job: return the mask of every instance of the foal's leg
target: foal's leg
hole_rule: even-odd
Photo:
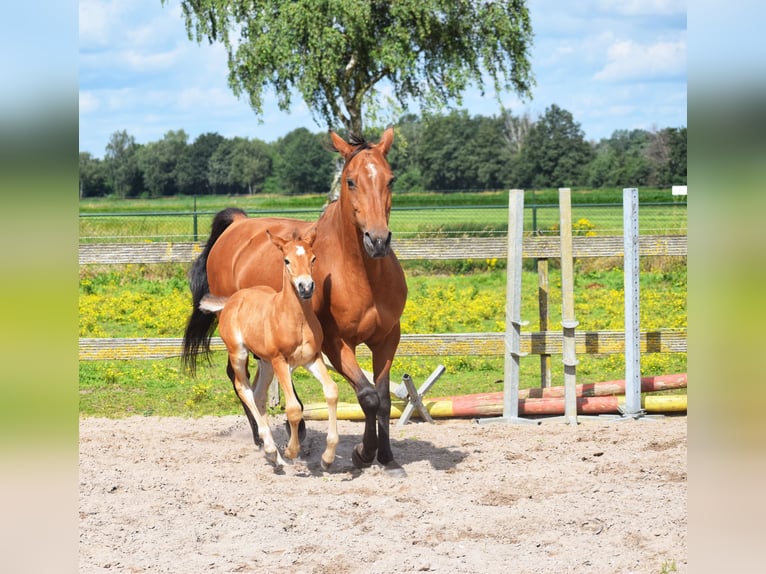
[[[244,412],[249,422],[253,436],[254,441],[256,446],[261,447],[263,442],[259,435],[258,425],[252,413],[245,403],[240,399]],[[235,392],[237,392],[237,387],[235,383],[235,375],[230,358],[226,370],[227,374],[233,385]],[[245,367],[245,375],[248,381],[250,380],[248,366],[246,360]],[[239,399],[239,393],[237,393],[238,397]]]
[[[265,411],[261,411],[257,406],[252,388],[247,375],[247,366],[248,352],[244,347],[238,350],[234,349],[229,351],[229,361],[234,374],[234,388],[240,400],[255,419],[259,432],[259,437],[263,441],[265,457],[273,464],[280,465],[285,464],[279,453],[270,430]]]
[[[253,383],[255,396],[255,401],[261,412],[267,412],[268,390],[274,375],[274,371],[271,363],[257,358],[257,368],[255,378]]]
[[[307,364],[307,369],[322,383],[324,396],[328,406],[328,429],[326,441],[326,449],[321,458],[321,462],[323,470],[328,470],[334,460],[339,437],[337,427],[337,413],[338,391],[337,385],[331,378],[324,363],[320,354],[313,363]]]
[[[280,384],[280,387],[285,396],[285,410],[291,431],[288,443],[284,453],[286,458],[291,459],[295,459],[298,455],[300,447],[298,428],[299,424],[302,419],[302,409],[293,391],[289,365],[281,356],[273,359],[272,366]]]

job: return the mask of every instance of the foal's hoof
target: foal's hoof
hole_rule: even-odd
[[[352,450],[352,461],[355,467],[360,469],[370,467],[374,459],[374,453],[367,459],[362,456],[363,446],[361,443],[355,446]]]
[[[298,430],[298,439],[301,444],[304,441],[307,433],[305,420],[301,419],[299,423]],[[288,439],[291,437],[292,431],[290,426],[289,421],[285,421],[285,426],[287,431]]]
[[[329,471],[332,465],[333,461],[329,462],[327,462],[323,459],[320,458],[320,464],[322,471],[326,472]]]
[[[272,451],[263,451],[266,458],[272,465],[277,466],[281,466],[281,461],[277,450]]]

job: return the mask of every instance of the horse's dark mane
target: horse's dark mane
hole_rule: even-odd
[[[358,135],[354,133],[349,133],[348,138],[348,143],[355,148],[349,156],[349,160],[362,151],[367,149],[371,149],[373,145],[365,140],[363,136]],[[329,148],[333,151],[338,151],[331,143]]]
[[[355,148],[349,156],[347,161],[349,161],[358,154],[362,151],[367,149],[371,149],[372,145],[368,142],[362,137],[352,133],[350,133],[348,143],[353,146],[355,146]]]

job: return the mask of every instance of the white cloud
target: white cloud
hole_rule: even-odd
[[[238,101],[231,91],[223,87],[217,87],[209,88],[194,86],[195,87],[185,88],[176,96],[178,105],[181,110],[187,110],[192,111],[205,108],[213,110],[217,108],[226,108],[234,106],[238,106]]]
[[[99,107],[100,103],[98,98],[92,92],[84,91],[79,91],[79,114],[86,114],[97,111]]]
[[[145,72],[150,72],[172,68],[176,63],[181,52],[178,48],[170,51],[158,52],[147,52],[135,50],[125,50],[119,54],[119,59],[123,61],[130,69]]]
[[[607,63],[600,71],[595,74],[594,79],[602,81],[651,80],[675,77],[685,74],[686,64],[686,38],[684,34],[680,39],[671,41],[658,41],[652,44],[645,45],[629,40],[618,40],[611,44],[607,51]]]

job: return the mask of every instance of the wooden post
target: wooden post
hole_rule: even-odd
[[[518,419],[518,403],[520,368],[520,337],[521,321],[520,316],[521,296],[523,229],[524,201],[524,190],[512,189],[509,194],[508,260],[507,265],[505,353],[504,374],[504,403],[503,416],[507,419]]]
[[[577,425],[576,370],[575,329],[579,323],[575,320],[574,303],[574,292],[571,208],[571,190],[567,188],[559,188],[561,255],[562,309],[563,342],[562,347],[564,370],[565,402],[565,421],[570,424]]]
[[[539,320],[539,331],[544,332],[549,329],[549,318],[548,303],[549,287],[548,264],[548,259],[542,258],[537,260],[538,288]],[[551,385],[551,354],[540,354],[540,362],[541,388],[549,388]]]
[[[638,188],[624,188],[623,192],[624,260],[625,350],[625,365],[626,397],[623,414],[634,418],[642,413],[641,405],[640,356],[639,259]]]

